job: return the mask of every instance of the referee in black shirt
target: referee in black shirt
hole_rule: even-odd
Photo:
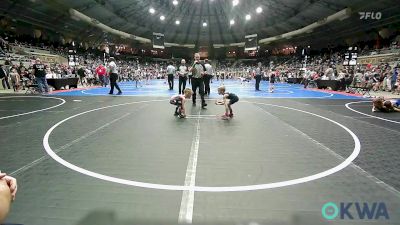
[[[192,96],[193,105],[196,105],[196,92],[197,88],[199,89],[199,93],[201,97],[202,103],[202,108],[205,108],[207,105],[204,98],[204,82],[203,77],[205,74],[206,69],[204,65],[200,63],[200,54],[196,53],[194,57],[195,61],[190,70],[192,73],[192,82],[193,98]]]

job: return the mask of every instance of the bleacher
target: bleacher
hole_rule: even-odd
[[[56,63],[61,64],[68,64],[68,59],[62,56],[54,54],[52,54],[50,50],[42,48],[19,44],[10,44],[11,50],[11,52],[8,52],[6,56],[1,56],[0,59],[0,63],[5,61],[6,59],[10,60],[12,64],[18,64],[21,62],[28,68],[32,61],[33,60],[37,58],[41,59],[44,63],[48,64],[52,64]]]

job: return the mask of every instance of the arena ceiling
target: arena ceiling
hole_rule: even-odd
[[[292,39],[298,42],[307,42],[320,40],[322,44],[328,39],[333,40],[357,32],[362,32],[368,29],[400,22],[400,4],[394,4],[398,1],[388,0],[375,1],[371,0],[243,0],[238,0],[238,4],[234,7],[233,0],[177,0],[177,5],[173,4],[173,0],[23,0],[0,0],[0,12],[24,21],[31,21],[36,25],[41,25],[56,31],[77,35],[84,39],[93,36],[102,38],[101,31],[81,21],[75,20],[69,15],[68,10],[72,8],[112,28],[137,36],[151,39],[153,32],[165,33],[165,42],[183,44],[195,44],[199,46],[209,46],[213,44],[226,44],[243,42],[245,35],[257,33],[260,38],[271,37],[302,28],[346,8],[351,8],[353,12],[352,17],[324,26],[314,32]],[[382,20],[360,20],[358,11],[377,12],[382,12]],[[256,12],[258,6],[263,10],[260,14]],[[248,14],[252,16],[250,20],[245,20]],[[155,12],[150,13],[151,7]],[[179,25],[175,24],[178,19]],[[230,21],[234,20],[233,26]],[[207,26],[202,25],[207,22]],[[165,19],[161,20],[162,15]]]

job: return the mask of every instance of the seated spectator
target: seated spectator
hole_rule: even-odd
[[[4,173],[0,173],[0,224],[4,221],[10,209],[10,206],[11,202],[15,200],[17,191],[17,181],[15,178],[8,176]]]

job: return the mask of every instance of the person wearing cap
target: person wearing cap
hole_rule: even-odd
[[[109,58],[109,62],[108,66],[109,68],[110,84],[111,88],[109,94],[112,95],[114,91],[114,86],[118,91],[117,95],[122,95],[122,92],[118,84],[117,85],[118,75],[118,68],[113,57],[111,57]]]
[[[187,68],[185,59],[182,59],[181,62],[181,66],[180,64],[178,73],[179,77],[179,94],[183,94],[183,90],[184,91],[186,87],[186,83],[188,78],[188,66]]]
[[[32,68],[33,70],[33,74],[35,77],[36,81],[38,85],[39,91],[42,93],[48,93],[49,89],[46,78],[46,67],[41,61],[39,58],[37,58]]]
[[[199,53],[195,53],[194,58],[194,63],[190,69],[188,70],[192,72],[192,79],[191,83],[192,83],[193,96],[192,101],[193,101],[193,105],[196,105],[196,90],[199,89],[199,93],[201,97],[202,103],[202,108],[205,108],[207,105],[204,98],[204,84],[203,77],[205,73],[206,69],[202,63],[201,65],[200,59],[200,55]]]
[[[214,74],[214,71],[208,59],[205,59],[205,63],[204,66],[206,69],[205,74],[203,80],[204,78],[205,94],[205,95],[209,96],[210,94],[210,83],[212,78]]]

